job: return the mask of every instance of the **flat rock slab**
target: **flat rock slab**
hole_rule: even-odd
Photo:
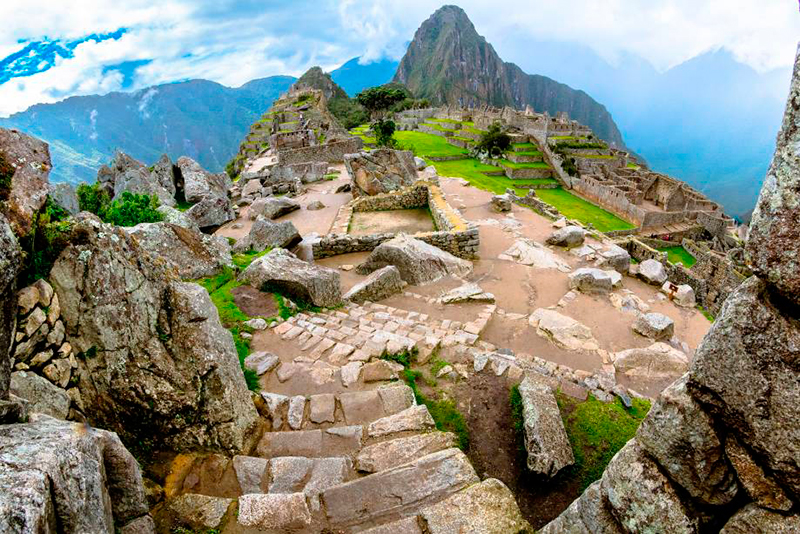
[[[658,261],[653,259],[648,259],[639,264],[638,269],[638,276],[648,284],[662,286],[667,279],[667,274],[664,265]]]
[[[328,518],[332,526],[342,527],[379,519],[391,515],[403,514],[426,504],[434,502],[479,481],[467,457],[459,449],[447,449],[418,459],[411,463],[337,486],[323,492],[322,496]]]
[[[279,359],[276,355],[266,352],[256,352],[251,354],[245,358],[245,366],[254,371],[260,376],[274,369],[279,364]]]
[[[356,461],[356,468],[360,471],[370,473],[384,471],[412,461],[426,455],[456,446],[456,438],[454,434],[442,432],[432,432],[386,441],[365,447],[358,455]]]
[[[522,516],[512,493],[500,480],[490,478],[461,491],[438,503],[423,509],[420,515],[428,533],[433,534],[454,534],[467,533],[498,534],[517,533],[526,531],[531,527]]]
[[[549,309],[539,308],[529,318],[530,326],[537,328],[537,333],[541,336],[549,338],[557,345],[569,350],[596,350],[598,346],[590,328],[572,318]]]
[[[617,287],[621,286],[622,280],[621,274],[614,270],[606,271],[594,268],[581,268],[569,274],[569,287],[585,293],[606,293],[610,292]]]
[[[453,289],[447,292],[440,297],[440,301],[444,304],[454,304],[468,302],[473,302],[494,303],[495,299],[494,295],[484,291],[476,284],[472,283],[468,283]]]
[[[310,418],[311,422],[316,423],[335,422],[334,412],[336,404],[335,395],[331,394],[320,394],[310,396]]]
[[[304,493],[292,493],[290,494],[252,494],[244,495],[239,499],[238,520],[239,525],[247,527],[253,527],[261,529],[271,529],[276,531],[289,532],[294,530],[307,528],[311,523],[311,516]]]
[[[366,301],[378,302],[402,291],[405,285],[401,277],[400,272],[394,265],[388,265],[369,274],[367,278],[353,286],[344,296],[343,299],[358,303]]]
[[[352,425],[361,424],[379,419],[385,415],[383,411],[378,392],[375,390],[368,390],[349,393],[341,393],[339,397],[346,423]]]
[[[528,469],[535,473],[549,477],[553,477],[562,469],[574,463],[574,459],[571,446],[565,430],[559,409],[553,392],[549,386],[535,380],[528,375],[519,386],[523,409],[525,446],[528,454],[527,461]]]
[[[518,239],[511,247],[497,258],[503,260],[514,261],[521,264],[543,269],[556,269],[562,272],[570,272],[571,268],[567,263],[559,259],[553,251],[531,239]]]
[[[362,426],[349,426],[347,427],[335,427],[323,430],[319,429],[303,431],[266,432],[259,443],[257,449],[258,456],[268,458],[283,456],[324,457],[355,454],[361,449],[361,442],[363,430]]]
[[[396,414],[379,419],[370,424],[368,428],[368,433],[369,437],[379,437],[399,432],[410,431],[421,431],[433,429],[435,427],[435,423],[426,406],[422,405],[416,405]]]
[[[688,370],[689,364],[689,359],[687,355],[665,343],[657,342],[645,348],[635,348],[618,352],[613,355],[615,371],[633,377],[654,378],[675,377],[680,376]]]

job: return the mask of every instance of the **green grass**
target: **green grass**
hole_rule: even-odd
[[[468,127],[467,126],[466,131],[476,134],[481,135],[486,133],[486,130],[482,130],[474,127]]]
[[[504,159],[500,160],[501,165],[514,169],[541,168],[549,168],[548,164],[544,162],[525,162],[517,163]]]
[[[191,208],[193,204],[185,200],[177,200],[176,203],[175,208],[180,211],[184,212]]]
[[[458,140],[471,143],[475,141],[474,140],[470,138],[457,136],[452,136],[452,138]]]
[[[440,372],[444,368],[451,364],[443,359],[437,357],[430,361],[431,367],[431,371],[434,376]]]
[[[697,308],[708,321],[712,323],[715,321],[715,317],[705,308],[698,304]]]
[[[544,201],[555,207],[562,214],[570,219],[575,219],[586,224],[592,224],[599,232],[633,229],[634,225],[595,205],[581,198],[562,188],[537,190],[537,195]]]
[[[247,252],[232,255],[233,264],[234,263],[238,269],[243,270],[247,268],[254,260],[260,257],[265,255],[273,249],[270,247],[261,252],[253,251],[252,250]]]
[[[431,118],[426,120],[433,122],[443,123],[458,124],[462,124],[462,122],[454,119],[449,119],[445,118],[441,119],[435,118]]]
[[[682,263],[686,268],[690,268],[698,261],[692,255],[681,246],[674,246],[672,247],[666,247],[660,248],[657,250],[667,253],[668,261],[673,264]]]
[[[514,151],[513,154],[517,156],[542,156],[542,152],[536,150],[532,150],[530,151]]]
[[[526,149],[532,149],[536,150],[537,148],[533,143],[527,142],[525,143],[518,143],[512,144],[512,149],[517,149],[521,148]]]
[[[637,165],[634,163],[629,162],[626,167],[630,169],[638,170],[640,167],[641,166]]]
[[[557,398],[576,463],[568,468],[568,476],[577,477],[581,482],[581,491],[600,478],[606,466],[614,455],[633,437],[642,420],[650,409],[650,402],[635,398],[632,399],[632,408],[626,409],[617,397],[610,403],[603,403],[590,395],[587,400],[582,402],[557,392]],[[515,407],[512,399],[512,412]]]
[[[245,367],[244,361],[250,352],[250,341],[240,335],[244,332],[253,332],[247,327],[243,323],[251,318],[238,309],[231,291],[242,284],[236,278],[236,273],[230,269],[226,269],[221,273],[215,276],[196,281],[207,290],[213,303],[217,309],[222,325],[229,330],[232,334],[240,364],[248,389],[257,392],[260,388],[258,376],[253,370]]]
[[[431,123],[425,123],[425,125],[431,128],[439,131],[452,133],[458,131],[457,129],[443,127],[441,124]]]
[[[470,182],[473,186],[499,194],[503,194],[508,187],[514,189],[519,193],[524,196],[527,192],[519,187],[526,185],[537,185],[553,182],[549,179],[526,179],[512,180],[504,176],[486,176],[483,172],[496,172],[501,169],[494,166],[483,164],[474,159],[459,160],[440,162],[428,161],[429,164],[434,165],[439,175],[444,177],[463,178]]]
[[[401,148],[413,151],[415,155],[422,157],[427,157],[455,156],[462,155],[467,158],[467,152],[463,149],[452,145],[448,143],[446,138],[439,136],[422,132],[412,131],[396,131],[393,137],[398,143]]]

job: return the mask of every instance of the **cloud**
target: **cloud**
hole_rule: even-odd
[[[442,4],[435,0],[295,0],[291,2],[264,2],[260,0],[162,0],[156,4],[149,0],[74,0],[66,3],[47,0],[8,0],[0,3],[0,20],[4,20],[4,30],[0,35],[0,58],[9,56],[33,42],[76,42],[94,34],[106,34],[126,27],[127,31],[116,39],[84,41],[74,47],[71,57],[54,57],[55,66],[37,74],[0,83],[0,116],[22,110],[35,103],[53,102],[71,95],[140,89],[150,85],[201,77],[235,87],[255,78],[279,74],[299,75],[314,64],[330,71],[356,55],[364,61],[401,57],[417,26]],[[725,47],[739,60],[761,71],[791,64],[800,27],[796,4],[785,0],[607,0],[546,0],[514,4],[513,14],[496,3],[472,0],[460,2],[481,34],[496,46],[502,57],[519,57],[533,41],[560,41],[587,46],[612,63],[625,54],[637,55],[663,70],[709,50]]]

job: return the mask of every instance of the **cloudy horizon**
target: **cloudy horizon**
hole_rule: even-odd
[[[34,104],[54,102],[75,95],[99,94],[203,77],[235,88],[253,79],[280,74],[297,76],[315,64],[328,71],[359,55],[367,61],[385,58],[400,59],[419,24],[444,4],[439,1],[411,0],[400,5],[386,0],[309,1],[282,2],[165,0],[155,8],[149,0],[127,0],[123,6],[106,0],[85,0],[55,4],[42,0],[12,0],[0,6],[0,18],[10,22],[0,38],[0,96],[0,117],[21,111]],[[800,30],[797,3],[784,0],[714,0],[701,3],[685,0],[658,0],[644,4],[630,0],[615,0],[599,5],[588,0],[558,2],[549,0],[516,7],[514,17],[486,2],[460,1],[481,35],[494,45],[503,59],[516,60],[526,72],[525,57],[533,43],[545,41],[586,47],[611,65],[633,56],[663,71],[710,51],[727,50],[738,61],[762,73],[791,66]]]

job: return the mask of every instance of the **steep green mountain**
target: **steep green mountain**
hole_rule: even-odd
[[[398,68],[394,80],[407,86],[417,97],[428,98],[433,104],[483,105],[488,104],[499,107],[507,105],[520,109],[530,105],[535,111],[551,113],[566,112],[573,118],[591,127],[596,134],[617,147],[624,147],[622,136],[610,113],[587,94],[543,76],[525,74],[516,64],[503,62],[494,49],[475,29],[465,12],[457,6],[447,5],[438,10],[420,26]]]
[[[252,81],[239,88],[230,88],[210,81],[196,80],[150,87],[136,92],[73,97],[54,104],[40,104],[6,118],[0,118],[0,126],[19,129],[49,142],[54,165],[50,180],[67,182],[94,181],[99,166],[111,159],[115,150],[119,149],[142,161],[154,162],[165,152],[173,159],[186,154],[211,171],[222,171],[226,163],[235,153],[248,128],[296,79],[288,76],[275,76]]]

